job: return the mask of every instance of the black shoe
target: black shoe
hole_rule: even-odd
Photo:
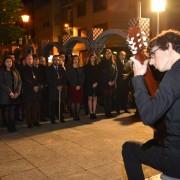
[[[96,119],[97,117],[95,113],[93,113],[92,116],[93,119]]]
[[[56,121],[55,120],[51,120],[52,125],[53,124],[56,124]]]
[[[32,124],[35,125],[33,126],[40,127],[40,123],[38,122],[36,122]]]
[[[64,123],[65,121],[63,117],[62,119],[61,117],[60,122]]]
[[[125,114],[126,113],[130,113],[131,112],[126,109],[124,109]]]
[[[28,124],[27,126],[28,128],[32,128],[34,126],[32,124]]]
[[[74,121],[79,121],[81,119],[79,117],[75,117],[74,119],[73,117]]]
[[[108,118],[112,118],[114,116],[110,113],[107,113],[106,116]]]
[[[8,132],[13,133],[11,132],[16,132],[17,131],[16,128],[8,128]]]
[[[90,113],[90,119],[93,119],[93,113]]]

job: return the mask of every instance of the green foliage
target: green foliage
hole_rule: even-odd
[[[0,0],[0,43],[3,44],[10,44],[14,41],[18,39],[22,34],[22,28],[20,28],[19,24],[21,16],[21,11],[22,7],[21,0]]]

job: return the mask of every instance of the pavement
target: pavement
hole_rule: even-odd
[[[0,131],[0,180],[127,180],[121,154],[121,148],[123,143],[128,140],[133,140],[143,142],[149,139],[153,136],[153,132],[151,128],[144,126],[140,120],[134,117],[134,111],[132,108],[130,113],[123,113],[111,119],[105,119],[103,115],[98,114],[98,120],[91,120],[86,116],[82,116],[80,121],[73,121],[70,119],[66,119],[66,123],[49,124],[49,122],[45,122],[39,127],[29,129],[22,125],[18,127],[18,131],[15,133],[7,133],[5,129],[1,128]],[[144,172],[147,179],[152,176],[156,177],[150,180],[159,180],[159,172],[147,166],[143,166]]]

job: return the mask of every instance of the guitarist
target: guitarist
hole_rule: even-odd
[[[150,59],[145,61],[142,65],[137,59],[133,58],[133,69],[134,73],[133,84],[135,92],[135,100],[142,120],[144,124],[152,126],[160,119],[163,117],[166,125],[167,134],[162,144],[158,143],[153,143],[147,147],[145,142],[144,144],[133,142],[124,142],[122,149],[122,154],[127,174],[129,180],[143,180],[144,176],[141,165],[144,164],[152,167],[164,173],[165,175],[176,178],[180,178],[180,173],[179,169],[180,165],[180,32],[173,30],[168,30],[163,32],[156,37],[151,40],[149,45],[150,49]],[[161,72],[167,71],[165,75],[159,85],[159,87],[154,96],[150,96],[144,82],[144,75],[146,74],[147,68],[148,63],[153,66]]]

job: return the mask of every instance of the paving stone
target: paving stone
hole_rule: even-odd
[[[34,166],[30,164],[30,163],[23,159],[19,160],[17,160],[4,163],[0,164],[0,177],[8,175],[22,171],[29,170],[29,169],[33,169],[34,167]]]
[[[130,140],[143,142],[149,139],[153,136],[153,132],[151,128],[145,126],[137,119],[128,116],[132,114],[124,113],[111,119],[98,119],[95,121],[89,120],[89,117],[83,116],[79,122],[69,121],[65,123],[51,124],[45,123],[39,128],[28,129],[24,127],[20,128],[17,133],[9,134],[6,132],[0,133],[0,180],[26,180],[25,177],[29,180],[43,179],[54,180],[90,180],[88,179],[97,180],[125,180],[127,179],[121,154],[122,143]],[[159,172],[146,166],[143,166],[146,178],[158,174]]]
[[[10,175],[4,177],[3,176],[1,180],[48,180],[49,178],[47,177],[38,170],[36,169],[31,169],[33,170],[29,170],[20,172]]]
[[[22,157],[9,147],[7,145],[3,144],[4,145],[0,144],[0,164],[2,164],[6,162],[13,161],[18,159],[22,159]]]
[[[89,169],[89,171],[95,174],[100,176],[105,180],[121,180],[119,179],[125,180],[124,176],[125,177],[124,171],[122,169],[122,165],[117,163],[112,163],[102,166],[97,167],[92,169]],[[121,178],[122,176],[123,178],[123,179]]]
[[[85,172],[73,174],[69,176],[62,178],[60,179],[63,180],[102,180],[102,178],[97,176],[98,175],[95,175],[87,171],[85,171]]]

